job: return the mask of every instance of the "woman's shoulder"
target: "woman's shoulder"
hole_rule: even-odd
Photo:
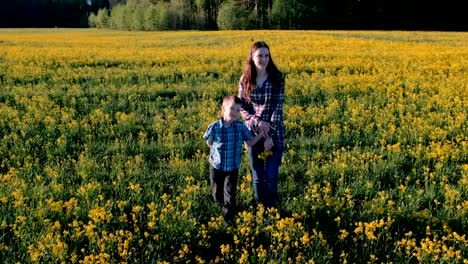
[[[280,72],[276,73],[278,74],[273,75],[269,75],[269,78],[268,78],[271,83],[277,85],[284,85],[285,80],[285,76]]]
[[[276,77],[278,81],[283,82],[284,82],[285,78],[285,76],[282,72],[278,72],[277,77]]]

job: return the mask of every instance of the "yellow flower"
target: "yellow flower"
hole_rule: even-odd
[[[308,234],[309,233],[305,233],[301,238],[301,242],[305,245],[306,245],[310,242],[310,238]]]
[[[228,244],[224,245],[226,244],[222,244],[220,247],[221,251],[221,254],[225,255],[229,253],[230,251],[230,245]]]
[[[270,150],[266,150],[264,151],[258,155],[258,158],[265,160],[269,157],[273,155],[273,152]]]
[[[340,231],[340,240],[345,240],[349,233],[348,234],[347,230],[343,229],[341,230]]]

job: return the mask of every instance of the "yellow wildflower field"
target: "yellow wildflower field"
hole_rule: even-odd
[[[126,32],[89,29],[0,29],[0,258],[6,263],[468,263],[468,106],[468,32],[346,31],[228,31]],[[221,209],[209,198],[208,149],[202,138],[205,128],[218,117],[221,97],[237,93],[237,83],[251,44],[259,39],[268,42],[274,62],[286,76],[285,120],[287,145],[279,180],[280,206],[276,209],[266,209],[253,204],[252,179],[245,154],[241,166],[237,201],[238,213],[234,224],[226,228],[222,224]]]

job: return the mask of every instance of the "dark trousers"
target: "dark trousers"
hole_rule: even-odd
[[[225,220],[229,221],[233,220],[235,214],[236,200],[237,183],[238,175],[238,169],[231,171],[227,172],[219,170],[210,165],[210,181],[211,185],[212,195],[215,201],[221,204],[223,208],[223,215]]]

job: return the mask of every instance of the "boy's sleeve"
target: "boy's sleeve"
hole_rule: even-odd
[[[210,124],[207,129],[204,135],[203,134],[203,138],[205,141],[209,139],[213,139],[213,124]]]
[[[241,123],[241,125],[242,137],[243,141],[247,141],[251,139],[253,137],[251,133],[244,123]]]

